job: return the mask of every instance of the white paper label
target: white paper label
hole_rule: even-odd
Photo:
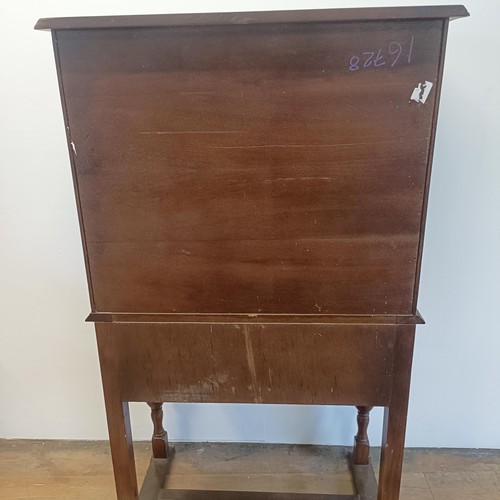
[[[423,83],[419,83],[411,95],[410,100],[420,103],[425,104],[428,97],[433,86],[433,82],[426,81]]]

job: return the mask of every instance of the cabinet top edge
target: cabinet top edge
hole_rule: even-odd
[[[35,26],[35,30],[59,30],[98,29],[197,26],[302,23],[345,22],[350,22],[431,19],[453,19],[470,16],[467,10],[463,5],[444,5],[438,6],[359,8],[275,11],[245,12],[194,13],[182,14],[136,15],[110,16],[74,17],[43,18],[39,19]]]

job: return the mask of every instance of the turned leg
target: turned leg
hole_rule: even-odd
[[[370,448],[367,430],[368,430],[369,416],[372,406],[357,406],[358,413],[357,418],[358,432],[354,439],[354,444],[352,458],[354,464],[359,465],[365,465],[369,464],[369,456]]]
[[[155,402],[153,403],[148,403],[151,409],[151,418],[153,422],[154,429],[152,439],[153,458],[167,458],[169,452],[168,437],[167,433],[163,427],[163,408],[162,410],[163,403],[159,402]]]
[[[401,482],[408,403],[415,328],[413,325],[398,327],[394,357],[393,385],[391,401],[389,406],[385,408],[378,492],[378,500],[398,500]]]

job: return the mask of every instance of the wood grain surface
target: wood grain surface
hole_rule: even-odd
[[[105,30],[78,30],[55,32],[73,162],[95,311],[110,312],[397,314],[415,314],[414,294],[436,93],[432,91],[425,106],[410,101],[410,94],[423,77],[437,84],[444,20],[358,23],[219,26]],[[364,67],[365,50],[380,51],[379,67]],[[350,71],[351,57],[361,56],[360,70]]]
[[[96,327],[103,379],[117,380],[119,397],[125,401],[218,402],[246,403],[327,404],[387,405],[390,401],[393,381],[392,374],[396,327],[369,325],[328,326],[324,325],[224,325],[118,324],[98,323]]]

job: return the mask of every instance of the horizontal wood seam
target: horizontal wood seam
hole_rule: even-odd
[[[417,324],[424,324],[425,322],[419,312],[414,315],[325,315],[293,315],[281,314],[277,315],[267,314],[165,314],[143,313],[111,313],[93,312],[86,318],[86,322],[103,323],[195,323],[218,324],[323,324],[359,324],[382,325]]]

